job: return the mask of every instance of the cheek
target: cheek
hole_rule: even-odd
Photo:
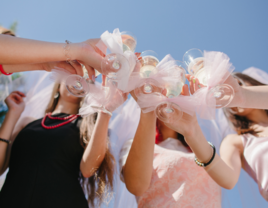
[[[240,111],[236,114],[242,116],[247,116],[250,112],[251,114],[252,109],[248,108],[241,108],[239,109],[238,107],[238,111]]]
[[[75,103],[79,103],[81,100],[81,98],[74,96],[69,92],[64,84],[62,85],[61,85],[59,90],[60,92],[61,98],[68,101]]]

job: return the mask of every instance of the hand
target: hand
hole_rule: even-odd
[[[205,87],[206,87],[206,86],[200,83],[198,79],[193,76],[189,75],[191,74],[186,74],[185,76],[189,82],[190,86],[190,91],[192,95],[199,89]]]
[[[94,82],[95,76],[95,69],[102,73],[101,68],[101,62],[105,56],[105,54],[96,46],[100,39],[87,39],[89,40],[79,43],[71,44],[71,49],[73,48],[72,52],[71,57],[73,57],[80,63],[84,65],[88,73],[89,78],[93,80]]]
[[[112,112],[116,109],[126,101],[129,93],[124,93],[120,90],[116,88],[116,89],[111,90],[115,92],[111,92],[113,93],[109,95],[108,96],[107,100],[109,101],[105,106],[105,107],[108,111]],[[102,86],[105,87],[106,85],[106,76],[104,75],[102,75]],[[110,82],[109,84],[111,84]]]
[[[181,134],[185,136],[191,135],[193,134],[194,136],[195,125],[198,125],[197,119],[195,114],[192,116],[184,112],[183,111],[183,115],[181,119],[173,122],[171,123],[165,123],[166,126]],[[188,85],[186,84],[185,84],[182,89],[182,93],[181,94],[186,96],[190,96],[189,91]]]
[[[233,99],[227,107],[232,107],[243,106],[244,100],[243,88],[238,84],[238,80],[236,79],[231,75],[226,79],[227,80],[223,83],[229,85],[233,88],[234,92],[234,97]],[[190,90],[191,94],[193,94],[199,89],[206,86],[201,84],[198,79],[188,74],[186,76],[190,84]]]
[[[25,103],[23,99],[24,96],[25,98],[25,94],[21,92],[17,91],[12,92],[5,100],[5,104],[6,103],[10,111],[15,113],[19,115],[22,113],[25,107]]]
[[[52,62],[42,63],[40,64],[43,70],[50,72],[53,69],[60,68],[64,69],[68,71],[72,74],[77,74],[81,76],[83,76],[83,72],[81,64],[76,61],[70,61],[69,63],[65,61],[62,61],[58,62]]]

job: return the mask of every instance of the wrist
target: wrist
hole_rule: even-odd
[[[6,115],[6,117],[11,117],[15,119],[18,119],[20,116],[22,112],[21,110],[15,109],[10,108],[7,112]]]
[[[71,59],[72,60],[81,60],[81,53],[82,47],[82,43],[70,43],[69,56]],[[66,58],[67,60],[67,57]]]
[[[105,118],[105,119],[109,119],[110,121],[111,115],[105,112],[101,111],[99,112],[99,116]]]
[[[186,140],[191,140],[196,138],[196,135],[200,135],[198,134],[202,133],[202,131],[197,121],[197,119],[192,125],[191,123],[191,127],[190,125],[188,129],[187,127],[187,131],[184,132],[183,135],[185,139],[186,143],[188,141]]]

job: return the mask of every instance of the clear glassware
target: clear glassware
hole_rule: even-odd
[[[135,51],[135,49],[137,44],[137,40],[136,36],[132,33],[128,31],[125,31],[121,32],[122,41],[123,45],[123,52],[128,51],[136,52]]]
[[[187,71],[192,75],[198,78],[199,82],[204,85],[207,85],[207,81],[210,77],[209,78],[209,74],[206,73],[206,68],[204,65],[204,57],[203,52],[199,49],[194,48],[189,50],[185,53],[183,57],[183,61],[187,66]],[[228,105],[232,100],[234,96],[234,92],[233,88],[229,85],[225,84],[221,84],[211,88],[208,93],[206,97],[206,101],[209,105],[210,101],[215,99],[216,103],[214,107],[218,108],[222,108]]]
[[[106,75],[108,78],[114,81],[117,81],[124,78],[124,77],[128,72],[124,72],[119,70],[130,67],[128,61],[125,56],[116,53],[112,53],[107,55],[105,55],[107,56],[103,59],[101,64],[102,74]],[[122,31],[124,32],[121,32],[121,36],[123,45],[123,52],[127,51],[131,51],[134,52],[137,44],[137,40],[135,36],[130,32],[126,31]]]
[[[184,67],[183,69],[184,64],[180,61],[175,61],[176,65],[174,65],[170,68],[167,71],[167,77],[162,77],[165,82],[164,87],[164,91],[163,89],[162,94],[166,96],[168,98],[173,98],[178,97],[181,93],[186,80],[185,75],[186,73]],[[155,111],[156,114],[159,119],[166,123],[170,123],[175,121],[181,119],[183,113],[179,105],[176,104],[172,102],[167,101],[167,102],[160,103],[156,108]]]
[[[102,85],[102,90],[103,90],[105,95],[105,99],[103,101],[100,106],[94,105],[91,106],[92,108],[97,110],[98,111],[102,111],[111,113],[113,112],[111,112],[105,107],[111,99],[112,96],[115,99],[117,99],[116,94],[115,92],[111,91],[110,86],[112,85],[116,85],[116,82],[113,80],[107,77],[106,78],[106,79],[104,83],[104,85]],[[92,95],[95,96],[101,96],[99,95]]]
[[[157,73],[157,69],[156,67],[159,62],[157,55],[154,51],[150,50],[148,50],[143,52],[142,52],[140,56],[141,57],[140,64],[141,62],[140,75],[143,79],[144,78],[138,85],[138,86],[134,91],[134,92],[138,99],[139,98],[143,97],[143,95],[147,94],[156,93],[160,93],[162,92],[162,88],[158,82],[154,79],[150,78],[151,75]]]
[[[83,68],[84,75],[83,77],[79,75],[74,74],[67,77],[66,82],[65,80],[67,90],[73,95],[77,97],[85,97],[88,93],[90,89],[89,90],[89,85],[92,81],[88,79],[88,74],[84,66],[82,66]]]

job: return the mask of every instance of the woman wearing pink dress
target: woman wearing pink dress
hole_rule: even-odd
[[[209,176],[203,168],[197,166],[194,161],[194,154],[188,146],[182,135],[171,129],[164,123],[156,120],[154,112],[147,113],[145,114],[141,112],[140,121],[135,135],[133,140],[128,140],[123,147],[120,156],[120,162],[122,173],[122,179],[125,183],[128,190],[137,197],[138,208],[147,207],[161,208],[170,207],[183,207],[192,208],[199,207],[210,208],[221,207],[221,189]],[[187,84],[183,89],[184,95],[189,94]],[[157,126],[158,137],[155,137],[155,132]]]

